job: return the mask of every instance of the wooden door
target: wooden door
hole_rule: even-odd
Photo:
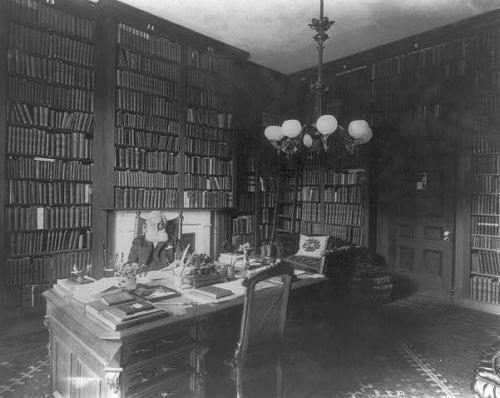
[[[454,156],[452,151],[444,151],[438,148],[428,148],[427,152],[420,156],[407,175],[405,183],[404,194],[398,204],[396,227],[396,270],[405,273],[416,285],[417,290],[426,291],[443,296],[449,296],[451,291],[453,272],[455,199]]]

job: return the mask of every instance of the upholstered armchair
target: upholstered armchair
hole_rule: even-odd
[[[474,380],[472,384],[472,388],[476,395],[476,397],[485,398],[500,398],[500,341],[496,341],[487,351],[482,354],[477,364],[474,375]]]
[[[299,248],[300,234],[281,233],[276,236],[274,244],[275,248],[275,256],[280,258],[285,262],[291,265],[296,269],[300,269],[325,275],[336,282],[344,284],[348,284],[354,271],[354,263],[355,257],[352,244],[344,240],[331,236],[328,237],[324,253],[319,257],[314,257],[304,256],[299,254]]]

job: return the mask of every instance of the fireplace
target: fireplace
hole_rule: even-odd
[[[182,239],[183,245],[190,243],[190,250],[216,257],[219,253],[222,242],[228,238],[230,217],[226,212],[221,211],[199,210],[183,210]],[[112,260],[123,262],[127,261],[128,256],[133,239],[137,236],[142,224],[141,219],[150,212],[146,210],[136,211],[122,211],[118,210],[113,212],[113,216],[110,224],[111,236],[108,237],[108,247],[106,255],[108,263]],[[161,211],[167,220],[173,219],[179,216],[179,211]]]

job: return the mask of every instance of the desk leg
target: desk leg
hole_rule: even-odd
[[[121,397],[120,378],[121,373],[123,369],[121,368],[104,368],[104,378],[105,384],[107,388],[107,398],[117,398]]]

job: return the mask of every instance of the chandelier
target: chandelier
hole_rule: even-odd
[[[348,126],[347,131],[341,126],[333,115],[322,115],[322,94],[327,89],[322,80],[322,73],[324,42],[329,38],[327,32],[336,21],[330,21],[328,17],[323,16],[324,0],[320,0],[320,19],[313,18],[309,26],[317,33],[312,37],[317,43],[318,56],[317,81],[310,86],[315,98],[315,113],[318,120],[313,124],[302,125],[297,119],[285,120],[281,126],[270,126],[266,127],[264,134],[268,141],[277,149],[278,153],[284,153],[289,157],[304,151],[317,153],[329,151],[328,140],[334,133],[339,135],[347,151],[351,154],[357,146],[369,142],[373,135],[371,128],[365,120],[352,120]]]

